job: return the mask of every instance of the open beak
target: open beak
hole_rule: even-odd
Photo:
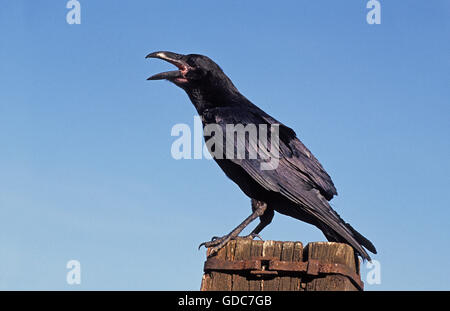
[[[147,80],[159,80],[166,79],[172,81],[183,82],[187,82],[185,76],[188,71],[190,67],[184,60],[184,55],[166,51],[157,51],[159,52],[154,52],[147,55],[146,58],[158,58],[166,61],[176,66],[180,70],[169,71],[156,74],[148,78]]]

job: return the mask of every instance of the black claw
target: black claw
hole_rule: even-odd
[[[226,244],[225,241],[228,242],[229,240],[238,239],[253,239],[257,237],[261,240],[263,239],[258,235],[260,234],[252,233],[250,234],[242,237],[226,235],[222,237],[213,236],[211,240],[211,241],[201,243],[198,248],[199,250],[203,245],[207,248],[213,247],[211,249],[211,254],[215,253],[219,250]]]
[[[214,246],[220,245],[223,240],[227,238],[227,236],[219,237],[215,236],[214,235],[210,241],[201,243],[198,248],[199,249],[203,246],[205,246],[207,248]],[[218,250],[214,250],[211,252],[215,252]]]

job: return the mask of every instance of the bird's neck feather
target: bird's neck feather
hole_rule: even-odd
[[[205,109],[209,109],[219,107],[227,107],[236,105],[238,103],[242,103],[245,98],[231,83],[231,86],[225,87],[204,88],[202,87],[192,89],[187,92],[188,96],[200,115],[202,114]]]

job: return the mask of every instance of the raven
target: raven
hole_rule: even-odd
[[[264,158],[237,158],[222,156],[214,156],[214,159],[227,176],[238,185],[243,192],[251,199],[252,214],[230,233],[222,237],[213,237],[211,241],[200,244],[211,248],[214,253],[232,239],[236,239],[241,231],[256,218],[260,217],[260,224],[246,237],[255,238],[260,231],[272,221],[275,211],[290,216],[318,227],[329,241],[346,243],[352,246],[363,259],[371,260],[365,249],[376,254],[376,250],[373,244],[342,219],[331,207],[328,202],[338,193],[330,177],[319,162],[297,137],[295,132],[263,111],[242,95],[218,65],[206,56],[195,54],[184,55],[166,51],[159,51],[148,54],[145,58],[156,58],[164,60],[176,66],[178,70],[159,73],[148,78],[148,80],[168,80],[186,92],[202,120],[204,130],[209,124],[219,126],[225,134],[228,125],[278,125],[278,164],[271,169],[260,169]],[[234,138],[232,147],[244,146],[246,154],[255,146],[247,138],[238,136]],[[217,151],[225,153],[225,151],[210,149],[210,151]],[[211,137],[205,133],[203,138]]]

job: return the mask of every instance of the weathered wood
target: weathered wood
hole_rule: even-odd
[[[215,261],[215,265],[210,265],[213,261],[208,261],[208,267],[202,278],[201,290],[205,291],[209,290],[270,291],[293,291],[342,290],[358,290],[359,274],[359,261],[351,247],[346,244],[330,242],[318,242],[310,243],[304,249],[301,242],[262,241],[245,239],[239,239],[230,242],[216,254],[212,256],[210,250],[207,251],[207,257],[223,260],[230,262]],[[247,260],[255,260],[259,267],[252,265],[249,271]],[[338,265],[344,273],[338,273],[334,271]],[[357,278],[356,282],[350,278]]]
[[[293,254],[292,261],[295,262],[301,262],[303,259],[303,244],[300,242],[294,242]],[[295,291],[303,291],[304,289],[305,288],[301,286],[301,278],[295,277],[291,277],[291,283],[290,290]]]
[[[305,250],[308,260],[312,259],[316,259],[324,263],[337,263],[346,265],[353,270],[356,271],[357,263],[356,265],[357,259],[351,246],[342,243],[326,242],[314,242],[308,244]],[[341,290],[345,291],[358,290],[349,278],[342,275],[329,275],[319,278],[314,278],[309,282],[307,282],[306,291],[332,291]]]
[[[294,246],[294,242],[283,242],[282,245],[281,260],[284,261],[292,261],[293,257]],[[287,291],[291,290],[291,277],[289,276],[280,276],[279,281],[279,290],[282,291]]]
[[[232,275],[230,274],[212,271],[210,275],[206,276],[206,273],[203,277],[202,284],[202,288],[209,288],[209,290],[220,290],[220,288],[232,288]],[[216,258],[221,259],[229,260],[233,260],[234,252],[234,248],[236,243],[235,241],[231,241],[216,254]],[[211,251],[209,248],[207,251],[207,257],[210,256]]]
[[[263,245],[263,257],[276,258],[280,259],[281,247],[276,241],[265,241]],[[270,291],[277,290],[278,286],[278,280],[279,279],[271,277],[273,278],[263,279],[262,282],[262,290],[265,291]]]
[[[234,260],[244,260],[250,258],[251,247],[251,243],[252,241],[248,239],[244,239],[246,240],[242,240],[236,245],[240,246],[235,248]],[[232,288],[231,289],[235,291],[248,291],[249,289],[249,281],[246,277],[245,275],[239,274],[233,274],[232,284]]]
[[[251,246],[251,257],[254,258],[260,257],[262,256],[263,248],[263,242],[261,241],[252,241]],[[249,290],[252,291],[261,291],[262,289],[262,284],[261,279],[256,276],[249,276]]]

